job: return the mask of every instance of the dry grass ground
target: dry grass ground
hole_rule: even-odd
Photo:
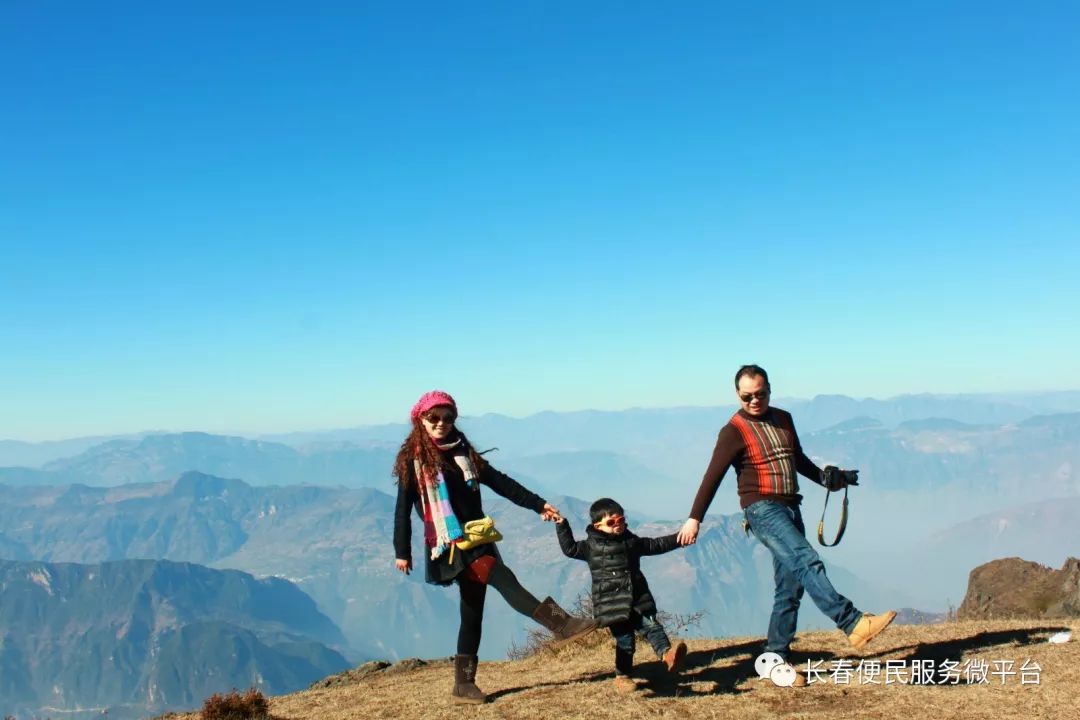
[[[646,644],[639,643],[637,668],[640,688],[632,694],[617,693],[612,684],[612,641],[591,642],[592,647],[571,646],[521,660],[481,663],[476,682],[490,697],[488,704],[462,708],[449,702],[454,670],[446,660],[403,672],[378,672],[354,683],[304,691],[271,699],[271,713],[277,718],[296,720],[469,717],[529,720],[629,718],[736,718],[746,720],[782,717],[827,720],[905,718],[1078,718],[1077,691],[1080,686],[1080,636],[1061,646],[1046,641],[1059,630],[1080,630],[1080,620],[956,622],[921,626],[892,626],[860,655],[852,651],[839,631],[801,633],[794,649],[799,667],[805,669],[807,660],[822,661],[823,680],[800,689],[778,687],[757,677],[753,666],[762,638],[691,641],[683,673],[669,677]],[[959,683],[934,685],[883,682],[888,660],[910,673],[913,661],[958,662]],[[881,684],[862,683],[857,675],[843,685],[830,673],[840,659],[881,662]],[[970,672],[983,660],[991,671],[1013,669],[1015,676],[988,675],[988,683],[971,682]],[[1023,683],[1020,670],[1026,662],[1031,670]]]

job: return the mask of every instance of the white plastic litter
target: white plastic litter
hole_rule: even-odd
[[[1052,636],[1048,639],[1048,642],[1056,644],[1062,644],[1068,642],[1071,638],[1071,631],[1064,631],[1056,634]]]

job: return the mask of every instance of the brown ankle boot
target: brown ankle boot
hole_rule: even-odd
[[[481,704],[487,701],[487,697],[475,684],[475,678],[478,660],[476,655],[465,655],[457,654],[455,658],[455,682],[452,694],[452,704]]]
[[[662,659],[669,673],[674,673],[678,671],[685,656],[688,648],[684,642],[678,642],[676,645],[671,647],[668,651],[663,654]]]
[[[557,642],[562,643],[581,637],[597,629],[598,625],[595,620],[571,616],[556,603],[551,597],[547,597],[536,609],[532,615],[533,619],[553,633]]]

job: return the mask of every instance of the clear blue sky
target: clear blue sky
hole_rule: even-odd
[[[744,361],[766,365],[779,395],[1002,391],[1080,388],[1080,92],[1080,6],[1072,2],[738,3],[706,2],[66,3],[42,1],[0,4],[0,437],[34,440],[150,429],[269,432],[400,421],[421,391],[440,386],[457,395],[464,413],[719,404],[731,401],[731,374]]]

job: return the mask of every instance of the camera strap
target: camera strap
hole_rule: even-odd
[[[834,539],[831,543],[825,541],[824,536],[824,526],[829,497],[833,493],[826,491],[825,503],[820,521],[818,525],[817,534],[818,542],[825,547],[833,547],[839,544],[845,532],[848,518],[848,487],[845,485],[839,527]]]

